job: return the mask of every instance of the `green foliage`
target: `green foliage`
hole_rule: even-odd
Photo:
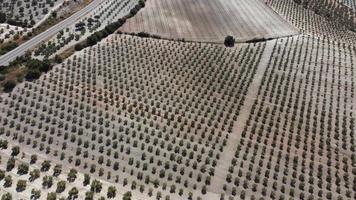
[[[3,55],[18,47],[19,46],[17,42],[12,41],[7,43],[6,43],[3,45],[2,46],[0,49],[0,55]]]
[[[25,190],[27,185],[27,181],[25,180],[20,180],[17,182],[16,189],[18,192],[21,192]]]
[[[20,153],[20,149],[19,146],[14,146],[12,149],[11,156],[16,156]]]
[[[69,173],[68,174],[67,180],[70,182],[76,181],[75,180],[77,177],[77,171],[75,169],[71,169]]]
[[[78,198],[78,194],[79,192],[77,188],[75,187],[74,187],[68,192],[69,198],[70,199],[74,199]]]
[[[2,12],[0,12],[0,23],[5,23],[7,18],[6,19],[6,14]]]
[[[42,182],[42,186],[45,188],[50,188],[52,186],[53,182],[53,177],[51,176],[44,176]]]
[[[109,186],[107,194],[108,199],[109,198],[114,198],[116,195],[116,188],[113,186]]]
[[[142,7],[140,8],[145,7],[145,0],[139,0],[139,6]]]
[[[7,162],[6,171],[11,171],[15,166],[15,159],[13,158],[9,158]]]
[[[84,178],[83,185],[86,186],[86,185],[90,184],[90,176],[88,174],[84,174]]]
[[[12,200],[13,199],[11,194],[8,192],[4,194],[3,194],[1,198],[1,200]]]
[[[13,80],[9,80],[5,82],[3,86],[3,90],[6,92],[8,92],[12,91],[15,86],[16,86],[16,82]]]
[[[93,180],[91,186],[91,191],[96,192],[94,193],[99,193],[101,191],[102,187],[102,183],[101,182],[97,180]]]
[[[51,166],[50,161],[46,160],[41,164],[41,171],[48,171],[50,167]]]
[[[123,197],[123,200],[131,200],[132,194],[131,192],[126,192]]]
[[[5,177],[4,180],[5,184],[4,182],[4,187],[11,187],[12,183],[12,177],[9,175]]]
[[[35,200],[39,199],[41,195],[41,191],[40,190],[32,189],[31,192],[31,199]]]
[[[41,72],[37,69],[32,69],[28,70],[25,76],[26,79],[29,80],[34,80],[39,78],[41,74]]]
[[[33,154],[32,156],[31,154],[30,163],[31,164],[32,164],[36,163],[37,159],[37,155]]]
[[[74,48],[76,50],[74,51],[79,51],[83,49],[84,48],[86,47],[84,46],[80,43],[79,43],[77,44],[76,44]]]
[[[62,181],[57,182],[57,186],[56,191],[58,193],[60,193],[64,191],[66,187],[66,182],[62,180]]]
[[[30,178],[29,179],[31,182],[38,178],[39,178],[40,174],[40,171],[37,169],[35,169],[31,171],[30,174]]]
[[[36,59],[31,59],[27,61],[26,61],[25,65],[27,69],[27,71],[25,77],[27,80],[31,80],[38,79],[40,76],[42,72],[46,72],[50,70],[52,66],[49,60],[47,59],[43,60],[43,61]]]
[[[94,192],[90,191],[89,191],[85,193],[85,200],[93,200],[94,198]]]
[[[7,149],[8,147],[8,141],[6,140],[0,140],[0,149]]]
[[[58,64],[63,62],[63,58],[61,56],[57,55],[56,54],[54,59],[57,64],[58,62]]]
[[[25,163],[21,163],[18,167],[18,169],[17,174],[22,175],[27,174],[29,169],[29,165]]]
[[[57,198],[57,194],[54,192],[50,192],[52,193],[48,193],[47,198],[47,200],[56,200]]]
[[[0,181],[4,179],[5,175],[5,171],[1,170],[0,171]]]
[[[229,35],[229,36],[226,37],[224,41],[225,46],[229,47],[233,47],[235,43],[235,41],[234,37]]]
[[[59,176],[62,171],[62,165],[55,165],[54,169],[53,170],[53,176],[55,176],[55,177]]]

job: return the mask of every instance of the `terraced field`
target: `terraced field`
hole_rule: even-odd
[[[146,7],[137,15],[126,23],[121,30],[125,32],[145,32],[166,38],[183,39],[195,41],[218,42],[222,42],[227,35],[232,35],[239,41],[244,41],[265,38],[274,38],[292,35],[297,33],[297,31],[271,10],[260,0],[241,0],[237,1],[229,0],[177,0],[173,1],[167,0],[150,0],[146,2]]]

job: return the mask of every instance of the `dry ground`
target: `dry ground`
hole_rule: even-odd
[[[232,35],[239,41],[245,41],[254,39],[269,38],[275,38],[297,34],[296,29],[287,23],[270,9],[260,0],[241,0],[237,1],[229,0],[177,0],[173,1],[169,0],[147,0],[146,7],[124,25],[121,30],[127,32],[145,32],[161,36],[165,38],[183,39],[195,41],[218,42],[222,42],[227,35]]]

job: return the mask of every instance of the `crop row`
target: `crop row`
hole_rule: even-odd
[[[214,174],[217,161],[225,145],[244,100],[244,96],[252,79],[264,48],[262,44],[244,46],[240,48],[227,49],[222,46],[194,43],[182,43],[149,39],[119,35],[116,35],[89,49],[85,49],[58,66],[35,82],[26,82],[1,100],[0,134],[7,138],[28,146],[41,153],[51,155],[55,159],[103,179],[129,186],[132,190],[139,189],[147,192],[152,188],[176,195],[192,196],[191,190],[197,190],[201,196],[208,192],[206,188]]]
[[[356,33],[349,30],[343,25],[335,20],[331,20],[320,15],[315,14],[315,12],[296,3],[292,0],[269,0],[268,3],[277,13],[281,14],[284,18],[295,26],[299,29],[305,34],[342,42],[347,43],[353,44],[356,40]]]
[[[307,36],[299,36],[290,38],[277,40],[268,67],[265,73],[245,128],[241,134],[242,138],[236,148],[235,157],[231,162],[225,184],[223,189],[230,195],[238,195],[241,199],[266,197],[272,199],[352,199],[356,198],[356,191],[355,116],[355,48],[326,40],[313,39]]]

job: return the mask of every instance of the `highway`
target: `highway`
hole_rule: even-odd
[[[81,18],[87,14],[101,4],[101,3],[106,0],[93,0],[92,2],[85,7],[79,11],[75,13],[66,19],[60,22],[54,26],[50,28],[36,36],[22,44],[18,47],[14,49],[6,54],[1,56],[0,59],[0,66],[5,66],[9,64],[10,62],[23,55],[29,50],[33,49],[35,47],[41,43],[41,42],[46,40],[60,31],[74,24]]]

